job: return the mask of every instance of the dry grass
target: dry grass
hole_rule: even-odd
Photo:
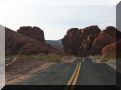
[[[111,60],[116,60],[116,57],[108,57],[100,55],[95,55],[91,57],[96,61],[105,62],[107,62]]]
[[[18,57],[25,59],[26,60],[39,60],[45,62],[59,62],[61,60],[62,56],[61,55],[51,54],[46,54],[48,55],[44,54],[39,54],[35,55],[22,55]]]

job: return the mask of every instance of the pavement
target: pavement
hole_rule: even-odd
[[[71,63],[59,63],[55,64],[51,67],[45,71],[43,72],[38,73],[40,72],[37,73],[37,74],[30,78],[21,82],[17,83],[14,84],[21,85],[65,85],[69,82],[68,81],[73,73],[78,62],[78,60],[75,61]]]
[[[77,85],[115,85],[116,83],[116,73],[115,69],[112,68],[108,65],[104,63],[94,63],[92,59],[88,57],[80,58],[79,56],[76,60],[70,63],[58,63],[54,65],[45,71],[43,72],[38,72],[37,74],[30,78],[21,82],[17,83],[14,84],[17,85],[68,85],[68,84],[70,81],[76,84]]]
[[[116,85],[116,73],[115,69],[112,68],[108,65],[104,63],[94,63],[91,58],[84,58],[84,61],[82,65],[81,70],[77,83],[77,85]]]

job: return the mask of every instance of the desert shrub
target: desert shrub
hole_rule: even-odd
[[[40,60],[46,62],[59,62],[61,60],[62,56],[61,55],[51,54],[37,54],[35,55],[21,55],[20,58],[26,60]]]

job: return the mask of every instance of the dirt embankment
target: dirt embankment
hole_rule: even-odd
[[[43,62],[39,60],[23,60],[25,59],[16,58],[16,61],[14,57],[13,61],[14,62],[10,64],[6,64],[6,75],[5,80],[6,78],[6,84],[13,84],[19,82],[28,78],[32,77],[35,73],[44,71],[52,65],[55,63],[51,62]]]

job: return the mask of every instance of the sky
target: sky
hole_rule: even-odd
[[[73,28],[82,28],[93,25],[97,25],[102,29],[103,29],[107,26],[116,26],[116,4],[121,0],[0,0],[0,24],[9,28],[13,30],[15,30],[19,29],[20,26],[37,26],[41,28],[44,32],[46,41],[47,40],[57,40],[63,38],[66,33],[68,29]]]

